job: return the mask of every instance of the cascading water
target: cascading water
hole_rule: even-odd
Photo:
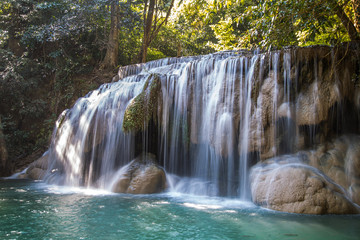
[[[130,161],[134,156],[134,137],[129,134],[124,134],[121,128],[125,109],[131,99],[141,91],[145,81],[134,76],[112,84],[105,84],[98,89],[78,100],[73,108],[64,112],[57,122],[57,128],[54,134],[49,154],[52,161],[50,167],[52,173],[47,175],[47,180],[52,182],[77,186],[82,185],[89,186],[94,185],[105,188],[108,181],[114,170]]]
[[[316,134],[329,134],[329,131],[315,131],[327,118],[327,113],[332,106],[339,101],[348,89],[338,81],[333,81],[333,76],[329,75],[326,81],[322,78],[328,73],[318,64],[335,65],[328,58],[320,60],[315,56],[303,56],[292,49],[284,51],[265,53],[253,53],[245,51],[232,51],[196,57],[173,58],[120,68],[117,82],[104,85],[77,101],[73,108],[64,112],[58,121],[49,151],[50,165],[45,179],[54,183],[73,185],[93,186],[110,190],[119,173],[121,168],[142,152],[153,152],[167,173],[169,185],[176,191],[193,194],[231,196],[247,200],[251,200],[249,176],[249,168],[258,161],[286,153],[292,153],[315,141]],[[137,111],[144,111],[142,119],[134,107],[129,110],[140,99],[147,99]],[[127,114],[135,114],[132,119],[144,121],[137,125],[126,118]],[[325,103],[318,101],[329,93],[329,97]],[[160,84],[159,88],[154,87],[157,80]],[[311,141],[306,140],[310,135]]]
[[[165,152],[163,156],[165,162],[164,166],[168,171],[196,178],[196,184],[192,184],[194,179],[187,180],[188,184],[181,184],[182,188],[177,190],[190,193],[212,195],[240,196],[244,199],[249,199],[247,178],[248,162],[247,155],[250,118],[252,101],[251,94],[255,71],[260,69],[255,69],[259,56],[250,57],[229,53],[222,55],[213,55],[187,63],[179,75],[176,85],[172,85],[173,89],[167,89],[164,94],[169,97],[169,93],[173,93],[174,103],[165,105],[173,109],[163,108],[164,112],[174,112],[167,116],[162,115],[161,120],[172,124],[170,138],[166,134],[162,135],[161,142],[170,147],[169,153]],[[239,145],[240,152],[246,152],[238,155],[234,146]],[[162,126],[168,126],[164,122]],[[241,129],[238,136],[235,135]],[[165,127],[162,132],[167,131]]]

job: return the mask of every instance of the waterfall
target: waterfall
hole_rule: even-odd
[[[290,49],[272,52],[231,51],[195,57],[171,58],[121,68],[114,82],[103,85],[98,89],[79,99],[71,109],[67,110],[60,116],[54,131],[49,153],[50,164],[45,179],[52,183],[110,189],[124,166],[142,152],[151,152],[156,155],[159,163],[167,172],[169,184],[174,190],[186,193],[215,196],[231,196],[251,201],[249,174],[249,168],[257,162],[283,154],[293,153],[320,141],[323,137],[332,134],[331,129],[322,127],[332,124],[328,117],[328,112],[351,90],[346,86],[350,80],[349,73],[345,72],[340,76],[339,71],[328,70],[322,65],[335,66],[335,54],[321,54],[326,51],[333,53],[331,48],[323,47],[316,54],[310,55],[307,49]],[[135,105],[140,107],[144,113],[136,113],[135,117],[128,117],[129,111],[134,114]],[[133,124],[128,119],[144,122]],[[155,89],[158,80],[160,87]]]
[[[140,78],[133,76],[115,83],[102,85],[100,88],[79,99],[75,104],[73,108],[64,112],[59,119],[55,130],[53,136],[49,154],[50,154],[51,164],[49,169],[52,172],[46,176],[46,180],[54,183],[78,186],[90,186],[95,185],[104,189],[110,177],[118,167],[129,162],[134,156],[134,136],[130,134],[124,134],[121,128],[125,109],[133,97],[140,93],[145,82],[145,78]]]

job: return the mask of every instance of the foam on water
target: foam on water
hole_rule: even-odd
[[[61,195],[74,194],[79,194],[93,196],[95,196],[114,195],[115,193],[103,189],[95,188],[90,188],[78,187],[68,186],[50,185],[45,183],[41,183],[38,185],[38,189],[43,190],[43,191],[48,193]]]

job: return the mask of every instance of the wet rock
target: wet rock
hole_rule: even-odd
[[[286,211],[297,212],[305,211],[305,205],[314,206],[310,200],[301,199],[301,205],[298,198],[291,201],[288,196],[270,193],[289,186],[282,186],[282,182],[273,181],[276,179],[288,179],[289,181],[294,181],[300,186],[292,186],[287,190],[297,189],[302,197],[306,191],[303,187],[310,186],[306,179],[314,178],[315,175],[321,175],[316,177],[322,182],[326,191],[319,189],[317,193],[321,198],[326,199],[328,206],[333,201],[331,195],[342,197],[337,199],[345,199],[356,204],[360,205],[360,173],[359,169],[360,159],[360,136],[356,135],[344,135],[332,141],[321,144],[314,150],[308,151],[302,151],[296,154],[287,156],[269,159],[263,163],[262,167],[258,166],[254,168],[252,177],[253,183],[253,192],[256,196],[256,200],[259,204],[263,201],[261,196],[273,196],[265,201],[269,208]],[[334,210],[325,210],[321,207],[318,213],[342,213]],[[294,169],[293,163],[300,164],[301,168]],[[262,188],[272,188],[264,194]],[[340,191],[336,190],[335,195],[331,192],[334,191],[333,186],[338,186],[334,189],[340,189]],[[273,206],[273,201],[282,203],[277,206]],[[305,174],[307,177],[303,179],[298,178]],[[291,210],[291,206],[295,209],[294,204],[298,207],[296,210]],[[286,203],[287,208],[279,207]],[[316,212],[314,209],[309,212]],[[291,174],[286,177],[286,173]],[[293,179],[289,176],[293,174]],[[289,200],[293,204],[289,205]],[[320,198],[315,196],[314,199]]]
[[[261,88],[260,94],[257,100],[259,106],[261,110],[261,120],[264,126],[271,124],[273,120],[272,115],[275,111],[274,107],[277,106],[273,103],[275,102],[280,104],[283,98],[283,86],[275,83],[279,80],[275,78],[276,74],[273,71],[269,73],[269,77],[265,79],[263,84]]]
[[[313,156],[313,160],[312,165],[319,168],[323,172],[330,178],[345,189],[350,189],[349,195],[355,203],[360,204],[359,198],[360,194],[360,190],[357,186],[357,181],[360,177],[360,136],[356,135],[344,135],[331,142],[330,144],[323,144],[319,146],[317,152],[317,156]]]
[[[124,114],[123,129],[125,132],[134,131],[144,130],[148,126],[148,122],[152,119],[156,120],[155,116],[157,115],[158,105],[159,99],[161,95],[161,82],[159,76],[155,75],[150,75],[144,86],[143,91],[131,101],[126,110]]]
[[[20,176],[22,178],[27,178],[35,180],[42,180],[44,177],[46,173],[48,166],[48,160],[49,154],[47,153],[40,158],[31,164],[29,166],[25,174]]]
[[[290,104],[291,103],[285,102],[287,103],[282,103],[278,109],[277,112],[278,117],[281,118],[279,117],[291,118],[292,116],[291,111],[292,113],[292,108]]]
[[[220,116],[219,117],[218,122],[216,125],[215,132],[215,139],[213,145],[216,152],[217,153],[221,156],[226,158],[227,157],[232,154],[234,142],[234,138],[235,138],[233,130],[234,129],[231,115],[228,113],[224,113]]]
[[[166,185],[166,176],[164,171],[157,163],[157,161],[154,155],[149,153],[147,154],[141,155],[136,158],[127,165],[120,169],[119,174],[115,183],[111,191],[120,193],[141,194],[145,194],[158,193],[164,190]]]
[[[351,198],[353,201],[354,202],[358,204],[360,203],[360,179],[359,179],[358,183],[354,183],[350,186],[349,191],[349,195],[350,193]]]
[[[341,95],[340,95],[338,86],[334,83],[331,83],[325,80],[324,81],[312,83],[308,89],[302,91],[299,95],[296,102],[296,121],[297,125],[311,125],[318,124],[322,121],[327,120],[328,116],[328,112],[331,106],[332,106],[337,102],[341,100]]]
[[[257,151],[261,148],[261,153],[266,156],[273,156],[274,152],[273,152],[275,144],[274,140],[273,135],[275,129],[274,126],[275,120],[272,115],[276,109],[274,109],[275,105],[274,102],[281,102],[283,97],[283,91],[282,86],[277,84],[278,80],[274,71],[271,71],[268,76],[268,77],[264,79],[259,92],[257,99],[253,99],[253,101],[256,101],[256,106],[254,103],[254,108],[250,118],[249,125],[249,133],[247,139],[248,143],[246,148],[244,150],[244,144],[239,140],[238,150],[240,154],[245,154],[246,152],[250,152]]]
[[[277,159],[272,159],[253,168],[251,175],[251,188],[253,201],[260,206],[279,211],[307,214],[353,214],[360,213],[359,209],[346,195],[345,190],[315,168],[303,164],[297,159],[290,155],[288,159],[283,159],[287,163],[283,163]]]
[[[44,177],[46,173],[46,170],[39,168],[34,168],[29,171],[28,170],[25,177],[24,175],[24,178],[28,178],[34,180],[42,180]]]

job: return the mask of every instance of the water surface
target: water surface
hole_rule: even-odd
[[[287,214],[263,209],[246,202],[242,202],[235,199],[214,197],[200,197],[175,193],[144,195],[113,194],[105,191],[62,187],[47,185],[41,182],[35,182],[23,180],[0,180],[0,239],[359,239],[360,233],[360,215],[334,216],[313,216],[293,214]]]

